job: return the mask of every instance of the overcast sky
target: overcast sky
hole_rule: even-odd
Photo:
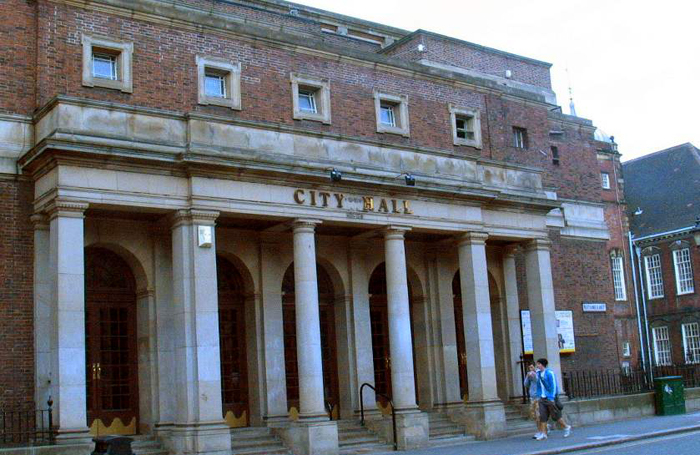
[[[590,119],[607,134],[614,135],[625,160],[687,142],[700,146],[700,0],[667,0],[663,1],[637,0],[387,0],[295,0],[299,3],[412,31],[419,28],[552,63],[552,82],[559,103],[568,114],[568,83],[570,79],[578,116]]]

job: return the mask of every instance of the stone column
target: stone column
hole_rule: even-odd
[[[517,250],[517,246],[513,245],[503,249],[503,265],[505,284],[505,291],[508,335],[509,361],[509,370],[511,381],[511,390],[510,395],[511,399],[518,399],[522,397],[522,381],[520,363],[523,350],[518,294],[515,255]]]
[[[533,342],[534,358],[536,360],[543,357],[548,359],[548,366],[555,372],[560,392],[564,393],[563,383],[561,373],[561,366],[558,343],[557,326],[550,258],[550,250],[551,242],[545,239],[535,239],[526,244],[525,253],[528,296]]]
[[[52,368],[51,355],[53,347],[51,341],[52,322],[51,275],[49,264],[50,260],[50,241],[49,218],[43,214],[36,214],[31,217],[34,227],[34,273],[33,277],[34,289],[34,342],[35,364],[35,403],[37,407],[42,408],[46,407],[48,399],[56,393],[51,387],[51,374]]]
[[[408,227],[390,226],[384,231],[389,337],[391,362],[392,400],[397,412],[397,440],[400,450],[421,447],[427,443],[428,435],[428,422],[427,415],[419,411],[416,403],[409,300],[404,235]]]
[[[305,455],[338,454],[338,439],[336,422],[329,420],[325,407],[324,394],[317,275],[316,271],[315,226],[321,222],[317,220],[300,219],[293,222],[295,296],[296,334],[300,401],[299,418],[289,431],[294,452]]]
[[[84,266],[84,212],[89,205],[84,203],[61,201],[53,201],[47,211],[50,219],[49,262],[49,278],[51,290],[51,370],[49,374],[54,403],[54,423],[58,428],[58,438],[71,442],[76,439],[82,440],[89,437],[87,425],[86,370]]]
[[[175,424],[171,432],[171,450],[177,454],[188,454],[229,455],[231,446],[230,432],[222,417],[217,283],[214,223],[219,213],[190,209],[178,211],[173,218],[172,231],[173,266],[173,293],[174,367],[176,401]]]
[[[485,249],[486,233],[471,232],[462,235],[458,241],[458,248],[467,363],[468,390],[469,400],[465,407],[466,429],[480,439],[490,439],[504,435],[506,425],[503,405],[498,398],[491,311],[490,304],[487,263]]]

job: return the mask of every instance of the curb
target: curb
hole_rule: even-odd
[[[565,453],[585,450],[623,444],[636,441],[683,433],[691,432],[700,430],[700,425],[694,425],[658,431],[617,439],[581,444],[571,446],[555,448],[547,450],[538,451],[525,453],[520,455],[555,455]]]

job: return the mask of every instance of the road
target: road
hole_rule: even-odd
[[[624,444],[601,448],[581,451],[571,452],[572,455],[596,454],[601,455],[700,455],[700,431],[690,433],[686,433],[642,440]]]

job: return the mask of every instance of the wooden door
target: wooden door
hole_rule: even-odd
[[[392,397],[391,369],[391,362],[388,315],[385,265],[381,264],[373,272],[369,283],[370,305],[370,317],[372,336],[372,345],[374,366],[375,386],[378,392]],[[415,397],[417,404],[419,399],[419,393],[417,379],[418,372],[416,366],[416,358],[413,321],[413,299],[409,282],[409,297],[411,337],[414,368],[414,379]],[[378,396],[378,401],[385,407],[387,403],[384,398]]]
[[[467,359],[465,339],[463,313],[463,308],[461,294],[461,283],[458,271],[452,283],[456,338],[458,361],[460,388],[460,397],[463,399],[468,396]]]
[[[86,366],[88,422],[94,433],[125,434],[136,434],[138,427],[138,371],[135,280],[129,266],[116,254],[108,250],[99,248],[87,248],[85,255],[86,331]]]
[[[217,256],[217,275],[219,323],[222,400],[223,417],[230,426],[249,426],[249,407],[247,369],[246,334],[245,319],[245,298],[243,280],[240,274],[233,264],[221,256]]]
[[[338,418],[340,410],[339,405],[339,390],[335,325],[334,293],[332,283],[328,274],[322,267],[318,266],[317,271],[320,328],[324,390],[324,397],[327,408],[332,409],[332,418]],[[291,264],[285,274],[282,287],[283,295],[283,323],[287,393],[288,408],[299,410],[299,382],[296,343],[296,320],[293,264]]]

